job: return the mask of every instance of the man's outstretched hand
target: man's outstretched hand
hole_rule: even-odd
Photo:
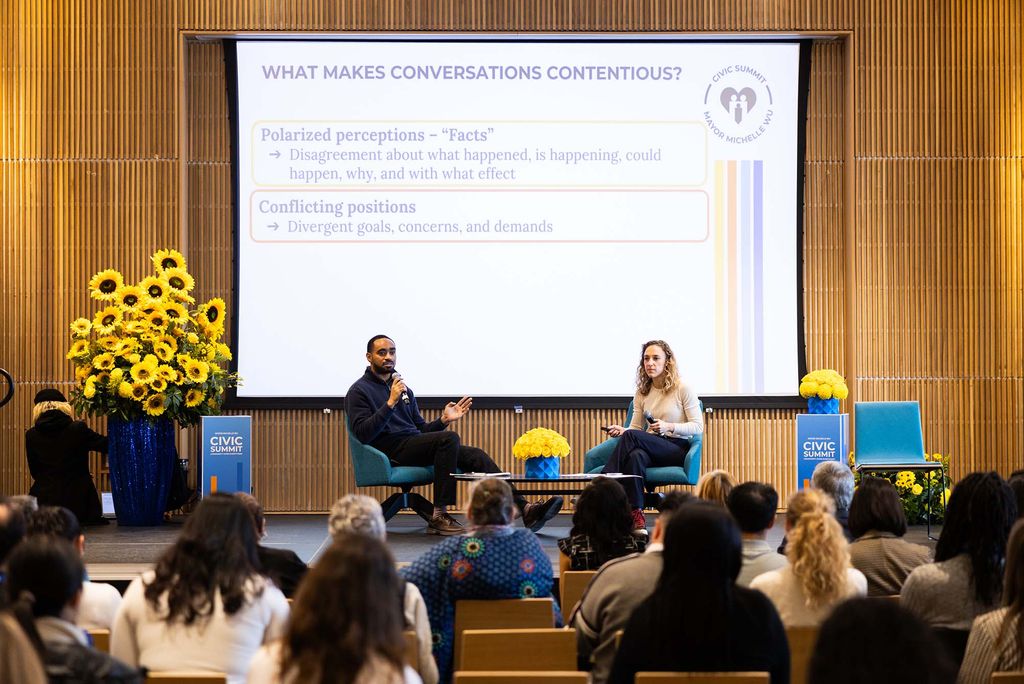
[[[471,397],[466,396],[462,398],[457,402],[450,402],[444,407],[441,417],[443,423],[449,424],[457,421],[463,417],[470,409],[473,401]]]

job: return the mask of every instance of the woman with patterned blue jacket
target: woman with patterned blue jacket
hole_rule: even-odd
[[[450,682],[453,674],[454,614],[456,601],[466,599],[542,598],[550,597],[553,581],[551,564],[534,533],[529,530],[512,528],[513,503],[512,492],[508,484],[498,479],[488,478],[477,483],[471,494],[467,515],[470,527],[466,535],[446,539],[432,548],[404,571],[405,578],[417,586],[425,601],[433,635],[433,650],[442,684]],[[561,627],[561,615],[557,603],[554,607],[553,624]]]

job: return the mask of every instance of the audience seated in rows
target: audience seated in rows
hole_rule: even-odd
[[[332,507],[328,520],[328,532],[335,542],[350,534],[356,534],[373,538],[382,542],[386,542],[386,525],[380,504],[372,498],[364,495],[349,494],[337,501]],[[426,606],[419,589],[413,584],[399,577],[403,609],[404,629],[411,629],[416,632],[418,644],[418,673],[425,684],[436,684],[438,680],[438,671],[432,655],[432,634]]]
[[[839,605],[821,626],[808,670],[808,683],[813,684],[891,684],[952,684],[956,679],[956,667],[943,652],[942,646],[932,631],[918,618],[892,601],[856,597]]]
[[[998,607],[1002,593],[1003,569],[1008,535],[1016,517],[1016,503],[1011,489],[996,472],[967,474],[954,488],[949,499],[944,525],[935,551],[935,562],[919,566],[910,573],[900,593],[902,604],[932,626],[956,630],[969,630],[975,618]]]
[[[898,594],[910,573],[918,566],[931,562],[931,551],[926,547],[906,542],[902,539],[907,529],[907,523],[902,503],[893,484],[884,478],[865,476],[854,494],[849,513],[849,529],[855,540],[849,547],[852,566],[862,572],[867,579],[868,587],[867,595],[871,597]]]
[[[85,629],[111,629],[117,611],[122,601],[121,593],[112,585],[104,582],[92,583],[86,576],[82,584],[82,594],[78,607],[75,623]],[[30,515],[27,524],[26,537],[50,536],[69,542],[84,559],[85,539],[76,516],[69,508],[51,506],[43,506]]]
[[[972,626],[958,680],[965,684],[988,683],[993,672],[1024,670],[1024,621],[1020,620],[1024,608],[1024,521],[1018,520],[1012,529],[1007,547],[1003,589],[1003,607],[977,617]]]
[[[841,527],[847,541],[852,541],[853,537],[848,528],[848,513],[855,487],[855,480],[852,470],[847,466],[837,461],[823,461],[816,466],[812,474],[810,487],[828,496],[833,504],[834,516]],[[788,541],[788,536],[783,539],[778,549],[778,553],[785,554]]]
[[[148,571],[128,585],[111,634],[111,653],[131,665],[140,665],[154,671],[181,670],[226,673],[230,684],[243,683],[251,660],[261,645],[283,636],[289,612],[288,602],[280,590],[260,571],[255,527],[246,506],[235,496],[217,493],[204,498],[187,520],[175,544],[160,557],[153,571]]]
[[[308,567],[295,552],[289,549],[279,549],[257,544],[257,552],[262,572],[271,579],[287,598],[293,597],[299,583],[308,570]],[[244,503],[256,528],[257,539],[261,541],[267,537],[266,520],[262,504],[252,495],[245,493],[234,494]]]
[[[707,472],[700,477],[695,488],[695,496],[700,499],[724,506],[731,491],[736,484],[735,479],[726,471],[718,469]]]
[[[512,492],[507,483],[492,477],[478,482],[472,490],[468,504],[467,517],[470,527],[465,535],[446,538],[423,555],[404,571],[405,578],[416,585],[426,601],[430,623],[434,634],[434,655],[439,669],[439,682],[448,683],[452,677],[455,602],[462,599],[540,598],[551,596],[553,574],[549,559],[532,530],[512,528],[513,505]],[[561,617],[556,603],[554,621],[560,627]]]
[[[93,649],[89,644],[86,632],[75,624],[75,616],[81,598],[84,569],[80,555],[67,541],[47,535],[38,535],[22,541],[11,553],[8,562],[7,588],[14,612],[21,627],[41,657],[51,684],[77,682],[141,684],[144,678],[143,673],[111,656]]]
[[[574,610],[568,624],[576,629],[578,650],[581,669],[590,669],[592,684],[602,684],[607,681],[616,650],[616,633],[624,628],[634,609],[652,593],[662,570],[662,555],[665,527],[672,514],[687,502],[695,500],[689,493],[671,492],[665,496],[648,545],[642,554],[635,554],[612,560],[602,566],[590,582],[576,607],[565,606],[566,610]]]
[[[262,647],[252,662],[248,677],[248,684],[298,684],[310,682],[337,682],[341,684],[420,684],[420,678],[411,668],[403,664],[403,617],[400,597],[402,589],[393,558],[382,541],[367,535],[341,533],[304,579],[297,594],[284,638]]]
[[[866,579],[861,572],[850,567],[848,544],[834,515],[832,498],[814,489],[806,489],[791,496],[786,517],[786,530],[789,542],[786,554],[789,565],[758,576],[751,582],[750,587],[761,591],[771,599],[786,627],[819,625],[836,605],[845,599],[866,594]]]
[[[41,660],[33,645],[12,615],[0,612],[0,684],[47,684],[47,677]]]
[[[663,569],[653,593],[638,606],[629,619],[614,661],[609,682],[631,684],[638,671],[769,671],[772,684],[783,684],[789,681],[789,651],[785,632],[776,610],[763,594],[734,584],[741,568],[741,542],[739,528],[722,506],[698,501],[684,505],[670,517],[664,536]]]
[[[748,588],[752,580],[759,575],[785,566],[787,562],[785,556],[776,552],[766,541],[767,532],[774,526],[778,504],[778,493],[771,485],[758,482],[745,482],[732,489],[727,499],[727,507],[740,529],[742,542],[742,567],[736,583]]]
[[[631,510],[624,488],[614,478],[596,477],[582,492],[576,501],[572,519],[573,523],[569,537],[558,540],[560,571],[596,570],[609,560],[643,551],[646,545],[645,535],[634,534]],[[573,607],[566,606],[567,611]]]
[[[7,593],[4,589],[6,584],[6,560],[10,553],[22,540],[25,534],[26,528],[25,518],[20,509],[8,501],[0,501],[0,609],[7,606]]]

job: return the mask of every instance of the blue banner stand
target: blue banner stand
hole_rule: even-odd
[[[797,414],[796,444],[796,484],[798,490],[808,487],[815,467],[823,461],[837,461],[846,464],[849,452],[848,437],[849,414]]]
[[[216,492],[234,493],[238,492],[251,493],[251,416],[204,416],[202,420],[201,454],[202,492],[203,496]]]

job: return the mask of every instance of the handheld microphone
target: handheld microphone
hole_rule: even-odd
[[[653,423],[655,420],[653,416],[650,411],[644,411],[644,417],[648,423]]]
[[[409,405],[410,401],[407,391],[403,391],[401,395],[401,399],[404,404]],[[393,382],[395,381],[399,381],[402,379],[401,375],[397,372],[393,372],[392,378]]]

